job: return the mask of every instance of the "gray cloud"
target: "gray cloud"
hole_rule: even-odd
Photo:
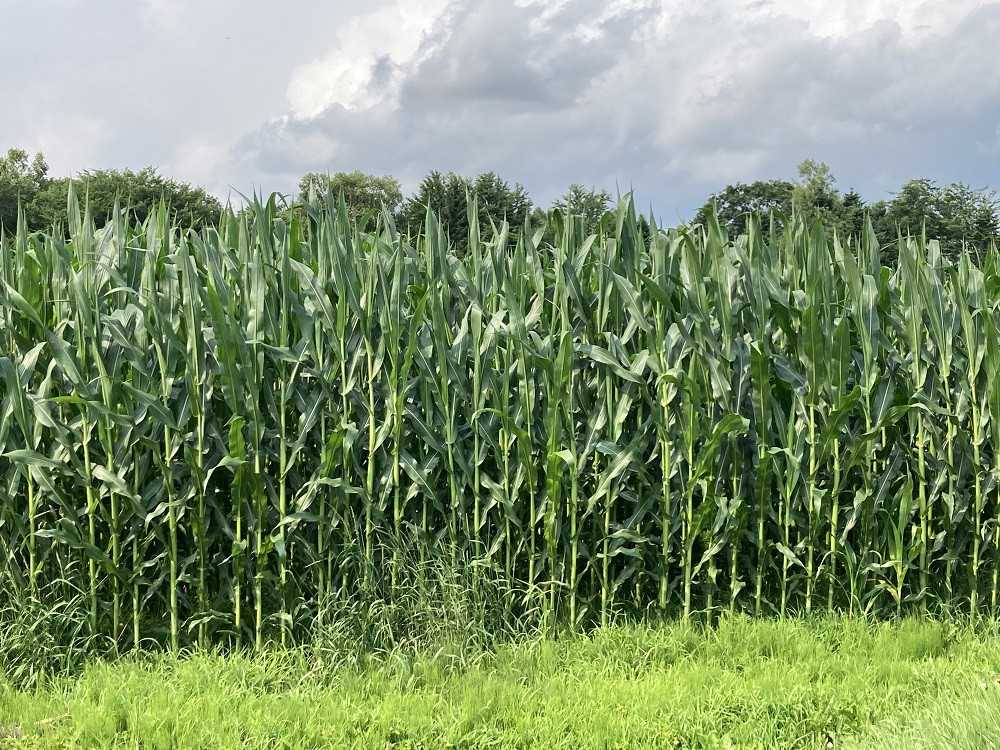
[[[33,0],[4,7],[4,43],[0,47],[0,100],[8,103],[0,120],[0,149],[16,146],[44,151],[54,175],[63,175],[89,168],[160,166],[166,173],[207,186],[225,196],[230,184],[243,188],[252,180],[268,181],[270,175],[248,176],[230,170],[229,151],[241,136],[288,107],[284,91],[290,75],[308,53],[319,54],[329,46],[330,30],[372,4],[363,0],[339,0],[335,3],[310,3],[309,13],[285,13],[277,25],[273,3],[260,0],[89,2],[81,0]]]
[[[993,51],[1000,28],[1000,2],[907,0],[707,0],[696,4],[666,0],[383,0],[380,4],[303,2],[301,12],[277,20],[265,0],[130,4],[116,9],[75,0],[43,0],[12,8],[12,24],[46,30],[44,50],[29,34],[16,35],[0,52],[0,69],[22,73],[0,73],[0,97],[20,103],[0,123],[0,143],[44,149],[57,173],[88,167],[156,165],[224,194],[227,188],[291,191],[304,171],[362,170],[396,175],[410,191],[431,168],[473,174],[491,169],[526,186],[537,202],[548,203],[575,181],[609,188],[634,186],[642,206],[651,202],[665,220],[688,215],[708,194],[733,181],[795,176],[795,165],[805,157],[827,161],[842,188],[854,187],[873,200],[914,177],[995,185],[1000,141],[1000,58]]]
[[[422,41],[409,67],[404,69],[393,103],[359,110],[334,103],[314,118],[285,117],[267,124],[245,140],[238,149],[249,171],[284,165],[293,172],[362,168],[396,174],[411,188],[429,169],[452,169],[466,173],[495,169],[509,179],[529,184],[536,194],[555,196],[573,179],[587,179],[604,163],[601,181],[613,179],[614,143],[623,140],[614,121],[601,115],[599,102],[590,101],[592,87],[612,68],[642,23],[651,19],[654,8],[649,3],[608,15],[602,2],[569,3],[563,11],[537,6],[517,7],[508,2],[453,3]],[[315,133],[329,134],[335,144],[326,164],[301,146]]]
[[[1000,63],[991,48],[1000,26],[1000,3],[953,5],[948,24],[923,25],[918,16],[896,13],[892,2],[861,20],[821,5],[812,11],[792,2],[706,2],[688,8],[659,2],[609,4],[584,0],[557,5],[503,2],[454,2],[431,23],[411,61],[396,62],[396,95],[371,108],[349,109],[332,102],[315,118],[286,117],[264,125],[235,149],[247,171],[283,168],[289,173],[359,168],[396,174],[410,188],[432,167],[470,173],[491,169],[527,185],[538,201],[551,201],[572,181],[637,190],[640,200],[651,200],[666,218],[688,214],[711,192],[735,180],[794,176],[794,166],[805,157],[827,160],[843,188],[855,186],[868,197],[880,197],[913,176],[984,182],[996,177],[983,163],[998,150],[1000,115]],[[329,137],[327,154],[317,155],[302,146],[319,133]]]

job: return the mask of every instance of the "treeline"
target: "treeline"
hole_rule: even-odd
[[[107,169],[82,171],[76,178],[65,177],[53,178],[49,176],[47,164],[42,153],[36,153],[32,159],[25,150],[12,148],[0,160],[0,231],[13,232],[17,225],[19,209],[31,230],[45,230],[57,223],[67,227],[68,192],[71,182],[80,198],[86,196],[97,227],[103,226],[117,204],[130,206],[135,219],[142,222],[161,200],[166,201],[174,218],[179,222],[191,226],[202,227],[217,222],[222,211],[221,202],[202,188],[163,177],[152,165],[139,171]]]
[[[529,218],[533,227],[545,227],[542,241],[551,243],[555,237],[555,226],[547,222],[547,212],[568,210],[581,219],[584,231],[593,233],[611,205],[613,196],[607,191],[575,183],[548,208],[533,203],[523,185],[510,183],[492,170],[470,178],[451,172],[431,171],[420,183],[415,193],[404,199],[400,183],[391,176],[375,176],[356,172],[335,174],[307,173],[300,181],[298,194],[284,213],[302,213],[304,204],[315,198],[324,203],[328,194],[337,201],[341,196],[350,219],[362,226],[384,208],[393,214],[398,228],[412,236],[423,230],[428,206],[432,207],[443,227],[449,241],[461,255],[466,250],[469,239],[470,218],[475,218],[481,232],[490,238],[495,227],[506,221],[509,239],[515,243]],[[470,215],[470,198],[475,198],[476,215]]]
[[[592,232],[612,203],[610,192],[573,183],[562,197],[547,209],[533,203],[523,185],[509,183],[493,171],[469,178],[453,173],[429,172],[413,195],[405,199],[399,181],[391,176],[374,176],[357,171],[331,174],[308,173],[300,179],[297,195],[287,197],[282,217],[303,216],[303,204],[311,194],[322,200],[329,191],[334,198],[342,196],[350,218],[358,225],[377,212],[387,208],[401,228],[410,233],[421,231],[429,204],[434,206],[450,239],[461,250],[467,244],[469,227],[468,196],[476,196],[479,222],[488,233],[491,226],[506,220],[516,238],[529,215],[537,226],[544,224],[547,210],[572,208],[573,213],[584,218],[585,227]],[[129,206],[135,220],[141,223],[163,199],[174,221],[197,228],[217,224],[223,208],[219,200],[199,187],[163,177],[152,165],[137,172],[126,170],[87,170],[74,177],[53,178],[48,175],[48,167],[43,154],[12,148],[0,160],[0,228],[12,234],[17,226],[19,210],[31,231],[45,230],[57,223],[67,226],[67,202],[70,183],[81,200],[86,197],[97,228],[102,227],[115,210],[115,206]]]
[[[828,165],[807,159],[798,166],[797,181],[775,180],[733,184],[712,195],[699,213],[699,223],[716,207],[720,221],[732,237],[744,233],[749,215],[774,216],[780,227],[794,213],[812,219],[821,219],[828,233],[835,231],[842,237],[862,237],[868,218],[883,248],[882,262],[895,266],[898,236],[922,236],[939,240],[943,253],[953,261],[967,251],[978,265],[992,244],[1000,244],[1000,202],[993,188],[973,188],[960,182],[940,186],[925,178],[909,180],[887,200],[867,202],[853,188],[841,194]]]
[[[731,238],[743,233],[750,214],[774,221],[779,232],[794,213],[810,221],[821,219],[826,229],[843,237],[861,237],[869,218],[876,236],[886,249],[882,262],[895,265],[896,237],[922,235],[939,240],[944,254],[953,261],[967,252],[978,265],[992,243],[1000,243],[1000,202],[995,189],[972,187],[961,182],[938,185],[926,178],[908,180],[887,200],[866,201],[853,188],[841,194],[827,164],[807,159],[798,166],[798,179],[734,183],[711,195],[692,222],[702,224],[713,209]],[[389,175],[377,176],[356,171],[331,174],[312,172],[301,177],[296,195],[287,197],[283,215],[303,218],[303,207],[310,197],[342,196],[350,218],[360,225],[384,208],[394,215],[398,228],[411,235],[422,230],[428,204],[433,207],[451,243],[462,253],[469,238],[469,196],[476,198],[478,224],[488,236],[494,226],[506,220],[511,240],[515,241],[529,218],[532,227],[546,227],[542,243],[554,240],[556,225],[546,221],[548,212],[568,210],[582,219],[585,232],[594,233],[614,198],[608,191],[575,183],[549,207],[534,203],[521,183],[509,183],[493,171],[470,177],[431,170],[411,196],[404,198],[400,181]],[[87,197],[97,226],[101,226],[117,205],[129,205],[140,223],[162,198],[176,221],[199,228],[216,224],[223,206],[202,188],[163,177],[153,166],[138,171],[88,170],[73,178],[50,178],[43,154],[30,155],[22,149],[11,149],[0,160],[0,227],[11,233],[17,225],[19,206],[30,229],[45,230],[57,222],[66,225],[67,196],[71,180],[78,195]]]

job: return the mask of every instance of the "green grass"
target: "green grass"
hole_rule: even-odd
[[[317,649],[279,650],[253,655],[194,653],[179,658],[166,655],[93,663],[77,676],[50,679],[29,693],[0,687],[0,725],[13,737],[0,747],[57,748],[311,748],[315,747],[404,748],[824,748],[829,734],[838,748],[994,748],[1000,741],[1000,632],[982,625],[974,631],[943,622],[908,620],[889,625],[833,617],[813,620],[725,620],[709,631],[686,625],[608,627],[588,636],[522,640],[479,655],[444,649],[414,658],[391,651],[362,668],[317,659]]]

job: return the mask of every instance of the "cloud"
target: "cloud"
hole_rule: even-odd
[[[65,119],[57,115],[45,115],[34,116],[32,124],[32,137],[25,145],[26,150],[43,152],[49,164],[57,164],[74,163],[80,165],[75,171],[94,168],[100,164],[100,155],[113,139],[113,126],[107,120],[90,116],[79,116],[74,119],[72,132],[65,130]],[[60,175],[59,171],[51,174]]]
[[[794,175],[794,165],[806,157],[822,159],[860,188],[884,193],[910,177],[949,169],[934,158],[936,142],[979,154],[995,143],[1000,114],[1000,59],[990,51],[1000,27],[1000,4],[957,0],[947,4],[886,0],[861,3],[820,0],[710,0],[696,4],[656,1],[428,0],[422,3],[400,2],[354,20],[342,29],[330,53],[294,72],[289,88],[290,111],[253,132],[235,150],[245,170],[294,172],[361,169],[394,173],[411,189],[428,169],[452,169],[468,174],[492,169],[529,186],[537,200],[550,201],[573,180],[612,188],[633,186],[671,211],[689,212],[709,193],[732,181]]]
[[[273,174],[240,172],[229,151],[245,134],[288,109],[285,90],[296,66],[330,49],[331,32],[383,0],[300,1],[293,12],[276,14],[274,3],[263,0],[140,0],[130,3],[71,0],[34,0],[5,7],[5,28],[20,30],[6,35],[0,50],[0,100],[13,103],[0,119],[0,152],[11,146],[43,149],[53,177],[96,168],[140,169],[151,164],[177,179],[199,183],[225,198],[231,185],[245,191],[262,185],[284,188]]]
[[[25,73],[0,75],[0,94],[20,105],[0,123],[0,140],[44,149],[56,174],[98,166],[159,166],[177,178],[203,184],[224,196],[229,188],[292,191],[304,172],[352,170],[394,174],[411,191],[431,168],[472,175],[489,169],[526,186],[537,203],[550,203],[573,181],[611,189],[635,187],[642,205],[654,204],[665,218],[689,214],[711,193],[734,181],[793,176],[797,162],[808,157],[828,162],[840,185],[875,200],[913,177],[996,184],[992,159],[1000,150],[1000,58],[993,52],[1000,29],[1000,3],[971,0],[701,0],[375,0],[303,1],[301,12],[275,19],[272,4],[259,0],[202,2],[143,0],[119,14],[74,0],[43,0],[11,8],[18,27],[42,27],[57,10],[66,17],[44,54],[27,35],[15,36],[0,54],[9,72],[34,59]]]
[[[673,106],[659,109],[653,142],[661,151],[672,154],[671,169],[697,182],[724,182],[758,176],[762,167],[775,167],[812,155],[858,170],[865,161],[891,167],[898,182],[943,165],[933,163],[934,154],[949,153],[958,161],[970,162],[964,142],[970,131],[991,132],[996,125],[1000,90],[1000,61],[988,51],[1000,25],[1000,6],[965,2],[950,6],[947,17],[928,4],[927,12],[895,15],[896,3],[877,3],[865,10],[867,21],[847,12],[807,15],[809,7],[774,2],[747,8],[738,25],[720,29],[704,62],[682,65],[709,39],[691,31],[702,24],[684,23],[662,33],[661,44],[671,50],[667,59],[683,72],[672,81],[659,79]],[[755,156],[729,166],[717,156],[726,150]],[[652,68],[639,59],[632,64],[637,77]]]
[[[381,47],[357,48],[356,37],[369,37],[405,7],[403,3],[357,19],[338,36],[338,46],[322,59],[296,71],[289,88],[290,110],[246,138],[237,150],[245,171],[282,169],[286,172],[361,168],[394,173],[411,189],[430,168],[453,169],[467,173],[496,169],[512,180],[537,182],[540,169],[552,172],[545,185],[552,192],[575,161],[600,154],[607,142],[624,138],[613,119],[588,116],[601,103],[593,101],[595,87],[621,56],[620,50],[655,13],[655,2],[604,2],[587,0],[559,3],[479,1],[424,4],[422,15],[412,12],[400,32]],[[305,144],[320,132],[331,139],[318,154]],[[358,61],[348,74],[345,60]],[[607,152],[598,158],[607,162],[614,156]],[[518,158],[529,158],[535,161],[517,165]],[[593,169],[577,170],[582,177]],[[580,146],[590,144],[581,156]]]
[[[122,12],[76,0],[42,0],[11,6],[13,27],[51,29],[51,45],[42,51],[32,35],[14,35],[0,52],[0,95],[19,104],[0,123],[0,142],[44,150],[54,174],[106,166],[139,168],[152,163],[178,179],[202,184],[224,197],[230,189],[292,191],[304,172],[354,170],[395,175],[409,192],[431,168],[471,175],[491,170],[525,185],[536,202],[547,205],[575,181],[608,189],[635,187],[641,205],[653,204],[666,219],[690,214],[709,194],[734,181],[795,176],[795,165],[806,157],[826,161],[843,189],[854,187],[869,199],[878,199],[913,177],[996,185],[995,155],[1000,152],[1000,58],[992,52],[1000,30],[1000,2],[976,0],[701,0],[374,0],[302,1],[300,11],[277,19],[266,0],[140,1]]]
[[[337,44],[328,54],[295,70],[288,87],[292,116],[306,119],[315,117],[328,108],[338,106],[351,110],[366,110],[378,105],[394,106],[394,99],[407,68],[416,62],[425,38],[435,24],[441,20],[450,0],[406,0],[397,4],[358,16],[345,24],[337,33]]]

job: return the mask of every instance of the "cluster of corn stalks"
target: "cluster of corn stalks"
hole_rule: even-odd
[[[368,232],[351,225],[342,206],[309,204],[299,218],[280,219],[273,198],[200,234],[172,224],[163,206],[139,226],[122,210],[100,231],[71,195],[70,227],[30,235],[22,227],[0,245],[0,550],[6,575],[29,591],[69,577],[86,592],[92,630],[130,643],[158,637],[170,643],[292,638],[371,570],[396,571],[407,559],[441,550],[504,576],[525,598],[517,605],[574,626],[606,622],[618,612],[676,615],[727,610],[766,614],[836,609],[890,614],[933,605],[994,614],[998,606],[1000,433],[1000,269],[995,251],[981,270],[966,261],[951,267],[931,240],[900,239],[898,268],[882,268],[873,234],[848,244],[799,221],[781,234],[751,222],[748,234],[729,239],[712,220],[705,229],[664,230],[638,221],[627,199],[588,237],[573,217],[554,215],[556,243],[540,247],[541,228],[526,228],[513,243],[504,224],[480,235],[474,205],[467,253],[458,256],[430,211],[420,237],[402,237],[386,215]]]

